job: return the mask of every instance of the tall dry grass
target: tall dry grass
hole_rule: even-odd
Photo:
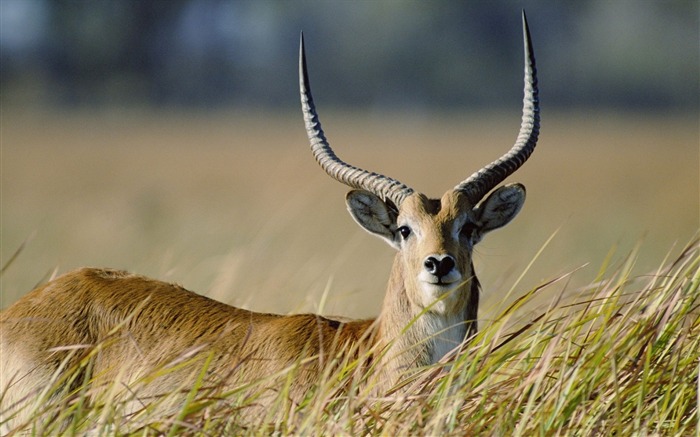
[[[122,387],[101,387],[99,392],[89,384],[89,354],[77,369],[56,375],[54,386],[38,394],[31,418],[14,430],[33,434],[96,435],[256,435],[261,434],[332,435],[697,435],[700,429],[700,247],[696,239],[687,245],[678,256],[665,259],[656,272],[640,277],[631,276],[636,253],[631,253],[624,265],[614,270],[601,269],[599,278],[571,299],[563,296],[542,307],[536,295],[567,277],[561,276],[528,291],[502,312],[474,338],[438,364],[424,369],[401,384],[409,386],[405,396],[390,392],[384,397],[371,396],[371,379],[368,387],[357,384],[366,376],[358,374],[358,361],[330,362],[313,392],[298,405],[290,401],[287,390],[301,362],[278,375],[241,387],[229,388],[207,385],[206,358],[195,384],[157,399],[139,398],[138,388],[132,388],[126,398],[116,396]],[[277,388],[271,408],[256,408],[262,388],[272,384]],[[539,306],[529,317],[518,316],[521,306],[533,303]],[[83,378],[68,389],[71,374]],[[176,370],[174,366],[159,373]],[[168,413],[161,412],[166,403]]]

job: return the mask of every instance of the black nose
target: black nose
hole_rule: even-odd
[[[449,273],[455,266],[455,260],[450,256],[448,255],[439,260],[432,256],[428,257],[424,262],[424,266],[428,272],[438,277],[442,277]]]

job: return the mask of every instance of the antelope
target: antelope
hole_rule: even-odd
[[[300,38],[299,59],[300,92],[303,117],[313,156],[328,175],[351,188],[345,199],[352,218],[366,231],[383,239],[397,251],[381,308],[377,319],[349,320],[312,314],[283,315],[259,313],[226,305],[175,285],[118,270],[84,268],[64,274],[30,292],[0,314],[1,337],[0,414],[22,418],[21,406],[28,403],[53,382],[63,369],[74,367],[91,352],[91,377],[95,382],[120,380],[127,386],[155,369],[204,350],[209,360],[206,374],[230,386],[264,378],[298,364],[299,369],[292,382],[290,393],[297,400],[307,394],[322,373],[324,360],[370,351],[376,393],[385,393],[412,371],[434,364],[477,332],[480,287],[472,261],[472,250],[485,234],[509,223],[520,211],[526,195],[524,186],[516,183],[493,189],[526,162],[536,146],[540,122],[535,60],[526,18],[523,12],[524,66],[524,94],[521,127],[514,146],[503,156],[472,174],[438,199],[425,196],[394,179],[347,164],[333,152],[322,129],[310,89],[303,34]],[[147,394],[188,387],[195,372],[174,371],[148,384]]]

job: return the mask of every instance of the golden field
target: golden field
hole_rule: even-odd
[[[5,307],[50,275],[86,265],[122,268],[176,283],[231,304],[265,312],[314,312],[359,317],[377,314],[394,251],[359,228],[345,211],[344,196],[347,188],[325,176],[310,155],[300,114],[232,112],[191,113],[134,111],[46,113],[3,108],[1,140],[1,253],[4,266],[25,241],[25,247],[3,274],[0,306]],[[675,253],[697,233],[699,224],[699,136],[697,114],[645,115],[591,112],[552,114],[544,112],[539,145],[529,162],[506,182],[524,182],[529,197],[520,215],[510,225],[487,236],[476,249],[475,262],[484,290],[481,316],[486,320],[498,305],[553,277],[576,270],[569,282],[563,281],[558,289],[590,284],[612,250],[611,265],[619,264],[635,245],[642,244],[635,270],[639,275],[657,268],[668,252]],[[339,156],[357,166],[389,175],[427,194],[436,197],[509,149],[519,127],[519,114],[439,114],[431,116],[332,112],[320,108],[326,133]],[[539,256],[535,254],[554,236]]]

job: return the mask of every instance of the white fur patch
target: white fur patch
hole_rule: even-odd
[[[420,281],[419,284],[421,291],[423,308],[429,308],[429,312],[441,316],[448,312],[448,309],[451,309],[455,307],[455,302],[458,298],[460,281],[447,285],[443,285]]]
[[[430,363],[436,363],[456,347],[463,342],[466,334],[466,326],[464,320],[460,320],[458,316],[451,316],[447,317],[441,315],[428,313],[423,316],[424,320],[430,332],[436,332],[430,341],[432,345],[430,349],[431,354]]]

